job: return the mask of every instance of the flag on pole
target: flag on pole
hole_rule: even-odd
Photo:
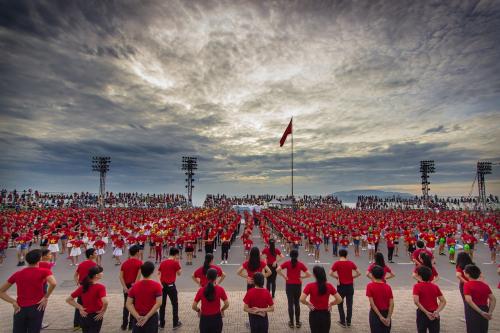
[[[280,141],[280,146],[281,148],[284,144],[286,140],[288,135],[291,134],[292,134],[292,122],[293,118],[292,118],[284,133]]]

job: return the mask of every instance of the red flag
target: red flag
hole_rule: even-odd
[[[293,118],[292,118],[284,133],[280,141],[280,146],[281,148],[284,144],[286,140],[288,135],[291,134],[292,134],[292,122]]]

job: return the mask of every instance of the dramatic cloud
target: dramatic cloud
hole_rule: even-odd
[[[475,163],[480,159],[500,160],[500,33],[500,3],[496,1],[188,1],[172,1],[3,1],[0,5],[0,149],[0,184],[8,189],[32,187],[48,191],[96,190],[97,178],[90,171],[90,157],[96,153],[113,156],[108,188],[113,191],[183,192],[183,175],[179,169],[182,155],[198,155],[197,202],[206,193],[288,193],[290,142],[280,149],[278,142],[290,118],[294,117],[296,193],[326,193],[353,188],[404,189],[418,194],[418,161],[435,158],[437,170],[431,188],[441,194],[468,195],[474,176]],[[500,195],[500,174],[496,166],[487,190]]]

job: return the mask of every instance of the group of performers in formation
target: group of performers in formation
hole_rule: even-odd
[[[101,209],[70,209],[3,212],[0,218],[0,258],[9,245],[17,247],[18,266],[28,266],[17,271],[0,288],[0,298],[14,306],[13,332],[38,332],[42,328],[44,312],[57,282],[51,270],[59,256],[66,256],[76,269],[74,275],[76,288],[65,301],[75,309],[74,327],[85,332],[99,332],[108,306],[105,286],[99,282],[104,274],[102,258],[109,249],[116,264],[120,266],[119,279],[123,288],[124,300],[122,330],[130,329],[134,332],[156,332],[165,326],[165,311],[168,297],[172,306],[172,326],[174,330],[182,326],[179,315],[176,281],[182,274],[182,265],[192,265],[195,256],[204,254],[204,264],[193,272],[192,279],[200,287],[192,303],[192,310],[198,312],[200,332],[222,332],[224,312],[230,305],[230,299],[222,286],[226,275],[221,267],[228,263],[231,244],[239,237],[243,242],[246,259],[236,273],[246,281],[247,291],[241,308],[248,314],[250,332],[268,332],[270,312],[274,311],[277,275],[285,279],[290,329],[302,327],[300,302],[309,308],[309,325],[312,332],[329,332],[331,325],[331,309],[337,305],[339,316],[338,326],[350,328],[353,311],[354,280],[362,275],[359,269],[348,257],[357,257],[366,251],[370,262],[365,275],[372,280],[365,289],[370,304],[369,323],[372,332],[390,332],[394,307],[392,290],[388,281],[395,275],[386,263],[380,243],[385,243],[389,264],[398,256],[408,255],[415,264],[412,274],[416,281],[413,290],[418,332],[440,332],[440,312],[446,307],[446,300],[435,282],[440,278],[435,265],[434,255],[446,255],[455,266],[463,301],[467,333],[487,333],[496,302],[490,288],[483,280],[479,267],[473,263],[474,250],[480,242],[486,242],[491,252],[491,261],[495,263],[500,236],[498,232],[499,214],[455,211],[368,211],[349,209],[265,210],[244,214],[245,224],[241,224],[241,215],[230,209],[194,209],[182,211],[170,209]],[[320,263],[322,254],[338,258],[327,271],[322,265],[315,265],[311,272],[299,258],[299,249],[303,256],[313,256],[316,263]],[[257,228],[266,247],[262,251],[252,243]],[[7,292],[13,284],[17,284],[17,299],[10,297]],[[220,246],[220,266],[216,265],[214,253]],[[315,280],[303,287],[303,281],[310,278]],[[400,243],[404,243],[404,253],[399,252]],[[333,278],[337,285],[328,282],[328,277]],[[153,277],[156,269],[160,283]]]

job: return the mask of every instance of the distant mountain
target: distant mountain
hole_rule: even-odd
[[[415,196],[414,194],[399,192],[391,192],[379,190],[353,190],[349,191],[341,191],[333,193],[333,197],[334,195],[345,203],[350,203],[348,202],[354,203],[357,201],[357,197],[362,195],[363,196],[377,196],[383,198],[392,197],[394,196],[404,198],[410,198]]]

